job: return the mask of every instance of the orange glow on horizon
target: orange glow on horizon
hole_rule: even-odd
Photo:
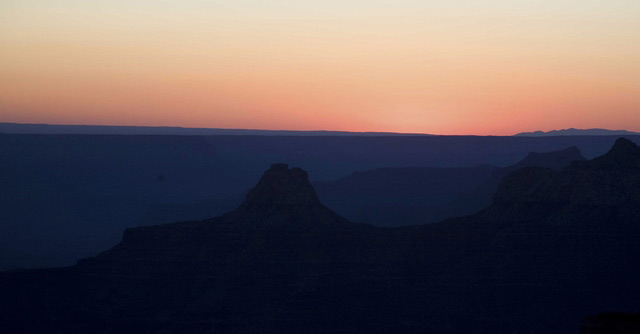
[[[195,8],[204,4],[188,1],[185,7],[166,8],[141,2],[138,6],[98,1],[94,4],[49,6],[45,1],[29,0],[24,2],[10,1],[0,11],[0,122],[168,126],[250,129],[374,131],[450,134],[509,135],[524,131],[570,128],[604,128],[640,131],[640,20],[640,6],[625,8],[580,7],[579,11],[566,11],[549,3],[548,10],[510,7],[498,8],[369,8],[363,11],[330,2],[326,8],[284,7],[275,9],[247,0],[240,1],[247,7]]]

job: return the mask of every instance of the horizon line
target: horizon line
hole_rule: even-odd
[[[156,129],[196,130],[229,131],[264,132],[305,133],[320,133],[329,134],[333,133],[340,134],[354,134],[373,135],[377,134],[384,135],[421,136],[470,136],[507,137],[528,134],[551,134],[556,132],[576,130],[577,131],[598,131],[627,132],[633,135],[640,134],[639,132],[623,129],[589,128],[584,129],[571,127],[567,128],[550,130],[546,131],[542,130],[524,131],[508,135],[502,135],[488,134],[484,135],[474,134],[439,134],[415,132],[375,131],[359,131],[337,130],[328,130],[324,129],[316,130],[272,129],[236,128],[200,127],[194,127],[174,125],[125,125],[103,124],[80,124],[58,123],[36,123],[8,122],[0,121],[0,125],[31,126],[62,127],[90,127],[113,128],[133,128]]]

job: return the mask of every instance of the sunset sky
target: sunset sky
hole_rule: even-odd
[[[0,0],[0,122],[172,126],[259,129],[387,131],[445,134],[481,134],[508,135],[523,131],[594,127],[640,131],[640,0],[548,0],[439,1],[378,0],[304,1],[300,0],[142,1]]]

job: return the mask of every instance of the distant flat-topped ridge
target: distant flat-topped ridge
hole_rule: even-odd
[[[214,128],[197,128],[170,126],[126,126],[104,125],[68,125],[46,124],[31,124],[0,122],[0,134],[65,134],[88,135],[187,135],[189,136],[224,135],[283,136],[372,136],[429,136],[429,134],[415,133],[377,132],[360,132],[338,131],[322,130],[314,131],[292,130],[236,129]]]
[[[542,131],[524,132],[516,134],[515,136],[526,137],[536,137],[559,136],[604,136],[627,135],[636,135],[640,134],[639,132],[635,132],[624,130],[612,130],[596,128],[590,129],[582,129],[568,128],[570,129],[552,130],[546,132]]]

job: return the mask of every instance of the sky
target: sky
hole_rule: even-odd
[[[0,122],[205,127],[255,129],[381,131],[449,134],[508,135],[524,131],[576,128],[604,128],[640,131],[640,3],[636,0],[523,0],[463,1],[355,0],[327,1],[278,0],[82,1],[60,0],[0,0]]]

